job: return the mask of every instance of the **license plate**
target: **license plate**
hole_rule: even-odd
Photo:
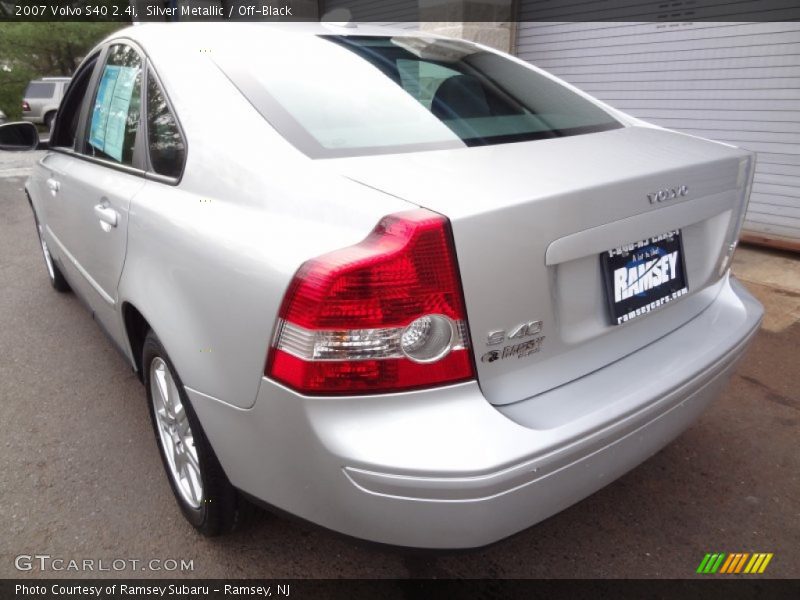
[[[612,249],[600,255],[610,310],[612,323],[617,325],[627,322],[651,311],[687,293],[681,236],[680,230],[675,230],[657,236]]]

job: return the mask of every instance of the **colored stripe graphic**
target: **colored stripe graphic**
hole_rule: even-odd
[[[728,559],[722,564],[722,568],[718,571],[721,573],[730,573],[731,567],[736,566],[736,563],[739,562],[739,554],[729,554]]]
[[[767,566],[773,557],[773,553],[706,553],[696,571],[698,574],[738,574],[742,573],[747,574],[760,574],[765,572]]]
[[[767,566],[771,560],[773,556],[773,553],[767,553],[765,558],[761,565],[759,570],[758,573],[763,573],[766,569]]]
[[[710,559],[711,555],[711,554],[707,553],[701,562],[696,571],[696,573],[705,573],[705,568]]]
[[[697,573],[710,574],[716,573],[726,555],[723,553],[714,553],[712,554],[706,554],[703,560],[697,569]]]
[[[723,564],[720,570],[720,573],[727,573],[732,566],[732,564],[735,564],[738,555],[734,554],[729,554],[727,560]]]
[[[735,570],[735,573],[740,573],[749,555],[748,553],[744,553]]]
[[[731,574],[740,572],[750,553],[732,553],[719,573],[726,573]]]
[[[748,564],[743,573],[758,574],[763,573],[773,556],[773,553],[758,553],[753,555],[752,559]]]
[[[715,563],[711,566],[710,573],[716,573],[726,555],[724,554],[726,553],[720,553]]]

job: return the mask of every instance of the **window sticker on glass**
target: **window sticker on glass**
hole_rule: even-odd
[[[93,111],[89,143],[102,152],[118,161],[122,162],[123,147],[129,110],[139,68],[110,65],[106,65],[99,86]]]

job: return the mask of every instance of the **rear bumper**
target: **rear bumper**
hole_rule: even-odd
[[[30,122],[36,124],[43,124],[44,120],[43,121],[43,116],[35,116],[23,114],[21,118],[24,121]]]
[[[187,391],[222,464],[232,482],[247,493],[281,509],[345,534],[395,545],[435,548],[475,547],[494,542],[542,520],[593,493],[645,460],[686,429],[718,394],[757,329],[763,312],[761,305],[736,281],[725,282],[717,299],[695,319],[651,345],[592,374],[531,399],[498,409],[486,402],[475,382],[440,389],[385,396],[350,398],[306,398],[264,378],[253,409],[240,410],[192,390]]]

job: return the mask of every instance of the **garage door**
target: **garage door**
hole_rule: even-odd
[[[659,125],[750,149],[758,153],[757,172],[745,225],[746,239],[768,238],[774,244],[800,249],[800,22],[751,23],[723,22],[587,22],[563,23],[558,22],[520,22],[515,52],[520,56],[622,110]],[[534,8],[543,4],[522,0],[521,18],[554,17],[535,13]],[[596,13],[586,18],[606,18]]]

